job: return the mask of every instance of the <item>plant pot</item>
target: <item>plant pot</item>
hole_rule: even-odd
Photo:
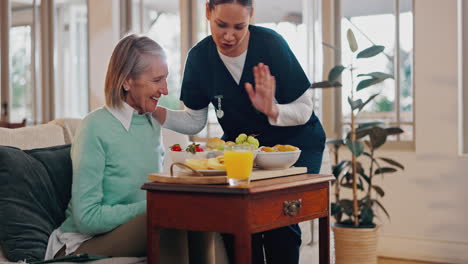
[[[354,228],[337,226],[333,225],[332,229],[334,233],[336,261],[336,264],[377,264],[377,252],[378,232],[379,226],[372,228]]]

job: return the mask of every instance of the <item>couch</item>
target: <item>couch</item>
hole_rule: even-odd
[[[12,146],[24,150],[71,144],[81,121],[80,119],[56,119],[46,124],[29,127],[13,129],[0,128],[0,146]],[[301,254],[301,263],[311,263],[311,258],[317,258],[313,251],[317,252],[312,247],[317,243],[313,243],[317,236],[313,222],[309,221],[300,224],[303,231]],[[167,149],[173,144],[177,143],[183,146],[189,143],[188,137],[163,128],[162,134],[164,147]],[[215,263],[227,263],[226,253],[220,236],[217,233],[214,237],[215,241]],[[137,263],[144,262],[146,258],[113,258],[96,261],[95,263]],[[324,156],[321,173],[324,174],[331,174],[331,170],[328,150]],[[186,234],[179,232],[175,235],[181,244],[186,240]],[[168,170],[169,165],[171,164],[170,155],[166,155],[164,169]],[[7,261],[0,247],[0,263]]]

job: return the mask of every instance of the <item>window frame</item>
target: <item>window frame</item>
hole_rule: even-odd
[[[395,15],[395,33],[396,37],[395,42],[395,58],[394,65],[398,65],[395,76],[395,92],[396,122],[389,123],[388,125],[400,126],[401,125],[412,125],[413,129],[412,137],[412,141],[400,141],[400,135],[397,135],[397,140],[388,142],[380,148],[384,150],[393,150],[414,151],[416,142],[416,129],[415,114],[416,110],[415,99],[416,88],[415,81],[415,73],[414,48],[412,55],[413,60],[412,71],[412,118],[413,122],[401,121],[400,112],[401,89],[400,85],[400,43],[399,38],[400,26],[399,22],[400,10],[400,0],[395,0],[395,10],[398,10]],[[331,125],[324,126],[329,138],[342,137],[342,129],[344,125],[350,125],[350,122],[343,122],[342,107],[341,99],[342,97],[341,89],[334,89],[325,95],[328,105],[323,103],[325,114],[324,123],[329,122]],[[342,17],[341,4],[341,0],[335,0],[325,4],[324,2],[323,13],[329,15],[334,18],[330,20],[324,20],[324,27],[333,31],[324,36],[324,42],[329,43],[336,47],[339,51],[341,47],[341,21]],[[328,78],[328,71],[335,65],[341,64],[341,56],[340,52],[326,52],[327,46],[324,49],[324,58],[325,64],[324,79]],[[414,0],[411,3],[414,21]],[[414,41],[414,23],[413,24],[412,36]]]
[[[50,47],[48,37],[51,31],[52,26],[46,26],[51,10],[48,6],[51,6],[50,1],[32,0],[32,23],[12,23],[12,9],[11,0],[0,1],[1,22],[0,20],[1,28],[0,33],[2,42],[0,46],[2,57],[0,62],[1,74],[0,78],[1,86],[7,89],[1,89],[0,100],[1,98],[1,107],[0,120],[8,122],[10,121],[12,105],[11,100],[11,84],[10,43],[10,28],[17,26],[24,26],[26,25],[31,27],[31,70],[32,102],[31,106],[32,120],[28,120],[35,124],[42,123],[42,119],[48,121],[51,117],[49,109],[54,107],[51,104],[48,108],[46,102],[50,101],[42,94],[53,92],[53,82],[49,85],[48,81],[51,73],[53,77],[53,66],[49,63],[53,63],[52,52],[47,51]],[[43,84],[47,81],[47,85]]]
[[[464,156],[468,156],[468,123],[466,120],[468,116],[468,36],[465,32],[468,28],[468,4],[462,0],[458,0],[458,33],[459,37],[458,46],[458,51],[461,56],[459,56],[459,70],[458,74],[459,78],[458,82],[459,84],[459,141],[459,151],[460,155]]]

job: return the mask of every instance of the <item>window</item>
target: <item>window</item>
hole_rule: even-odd
[[[87,0],[65,0],[56,2],[35,0],[8,0],[0,3],[5,15],[2,19],[3,24],[11,20],[9,31],[0,31],[1,39],[10,44],[1,51],[8,55],[9,61],[2,60],[2,118],[7,121],[15,123],[27,118],[28,124],[45,122],[58,117],[83,117],[88,111],[88,68],[87,59],[88,55],[87,44],[88,40],[87,25]]]
[[[15,1],[11,1],[11,25],[9,33],[9,61],[10,85],[8,102],[9,108],[9,121],[13,123],[19,123],[24,119],[33,120],[33,77],[33,60],[31,51],[33,44],[32,25],[33,27],[33,0],[28,1],[23,1],[19,2]]]
[[[170,95],[161,97],[159,104],[172,109],[180,109],[180,103],[179,99],[180,95],[181,77],[181,23],[179,1],[167,0],[132,0],[132,28],[134,32],[138,32],[145,35],[154,40],[164,48],[167,56],[169,70],[169,74],[167,82]]]
[[[55,118],[68,117],[82,118],[89,112],[88,93],[88,51],[87,12],[87,7],[86,0],[68,0],[56,2],[55,7],[56,22],[54,35],[55,41],[55,52],[56,56],[55,63]]]
[[[10,107],[10,122],[15,123],[19,123],[24,119],[32,120],[32,83],[31,72],[32,68],[31,61],[31,25],[25,25],[23,26],[12,26],[10,30],[10,45],[11,49],[10,54],[11,65],[10,78],[11,82]]]
[[[378,71],[392,74],[395,79],[388,79],[381,83],[358,92],[356,98],[366,99],[375,92],[380,94],[359,114],[357,123],[380,120],[389,126],[399,126],[405,131],[403,134],[390,138],[395,141],[414,141],[413,91],[413,23],[412,0],[359,0],[341,0],[341,24],[337,24],[341,29],[341,60],[343,65],[350,65],[352,54],[348,47],[346,33],[348,29],[352,29],[355,34],[360,50],[375,44],[385,46],[383,53],[365,60],[352,61],[358,73],[366,73]],[[344,72],[342,76],[341,101],[342,111],[340,119],[343,134],[350,130],[350,110],[347,100],[350,93],[351,79],[349,72]]]

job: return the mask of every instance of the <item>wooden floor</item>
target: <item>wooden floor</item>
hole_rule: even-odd
[[[378,264],[449,264],[447,263],[438,263],[419,261],[408,260],[404,260],[389,258],[385,258],[379,257],[378,262]]]

